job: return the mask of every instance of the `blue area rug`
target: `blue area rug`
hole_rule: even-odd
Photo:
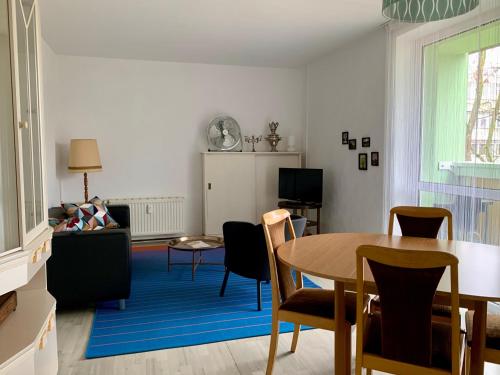
[[[172,266],[171,272],[167,272],[167,255],[165,251],[142,251],[132,255],[132,278],[131,295],[125,311],[117,310],[117,301],[101,304],[97,307],[85,357],[94,358],[210,343],[265,335],[269,335],[271,330],[271,285],[262,283],[262,311],[257,311],[255,281],[230,274],[224,298],[219,297],[219,291],[223,280],[224,266],[201,266],[196,270],[195,281],[191,281],[191,266]],[[224,249],[204,253],[204,260],[212,262],[223,262]],[[172,251],[172,262],[190,261],[190,254]],[[293,332],[293,324],[281,323],[280,332]],[[317,287],[309,280],[304,278],[304,287]]]

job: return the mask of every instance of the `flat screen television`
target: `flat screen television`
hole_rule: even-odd
[[[323,170],[321,169],[295,168],[279,168],[279,198],[295,201],[311,203],[322,203],[322,192]]]

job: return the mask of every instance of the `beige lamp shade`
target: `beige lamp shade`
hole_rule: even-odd
[[[70,147],[68,169],[71,172],[94,172],[101,171],[102,169],[98,147],[96,139],[72,139],[70,142]]]

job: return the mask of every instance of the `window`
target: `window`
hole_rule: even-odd
[[[419,203],[423,206],[441,206],[449,209],[453,212],[455,238],[478,242],[500,244],[500,116],[500,22],[496,21],[427,45],[423,47],[420,159],[418,190]]]
[[[486,48],[476,52],[470,53],[468,57],[468,78],[467,111],[466,146],[466,151],[465,160],[469,161],[476,160],[484,162],[496,162],[500,157],[500,155],[494,145],[500,141],[500,130],[496,130],[500,117],[500,46],[490,48]],[[479,141],[483,147],[476,149],[470,146],[474,143],[478,143]]]

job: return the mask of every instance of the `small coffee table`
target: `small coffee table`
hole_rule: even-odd
[[[172,265],[191,265],[192,271],[192,279],[194,282],[196,268],[200,265],[224,265],[224,263],[204,262],[203,259],[203,252],[219,249],[224,247],[224,242],[222,237],[212,236],[190,236],[186,237],[182,237],[167,241],[167,257],[168,273]],[[192,262],[182,262],[172,263],[170,260],[170,249],[187,252],[192,252]],[[194,247],[191,245],[199,240],[207,245],[204,247]],[[196,254],[198,254],[198,258],[196,260]]]

